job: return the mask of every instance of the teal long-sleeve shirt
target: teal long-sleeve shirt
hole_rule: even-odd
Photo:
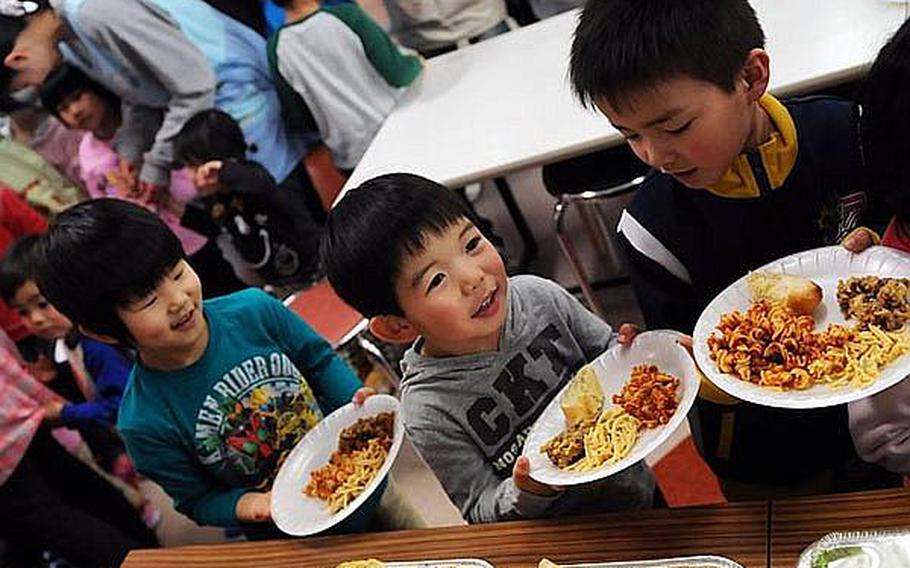
[[[157,371],[137,362],[124,395],[117,425],[138,471],[161,485],[174,501],[176,508],[200,524],[226,526],[236,524],[235,506],[240,495],[252,490],[268,491],[281,461],[305,433],[330,412],[349,402],[361,383],[351,369],[335,354],[331,347],[294,313],[261,291],[251,289],[204,302],[204,313],[211,335],[201,360],[178,371]]]

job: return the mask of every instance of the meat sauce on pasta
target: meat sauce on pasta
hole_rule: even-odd
[[[345,508],[365,490],[367,486],[375,477],[385,461],[392,443],[394,431],[394,412],[384,412],[374,416],[360,419],[343,430],[339,436],[338,448],[331,456],[329,463],[311,473],[309,481],[303,491],[305,495],[326,501],[327,510],[333,514]]]

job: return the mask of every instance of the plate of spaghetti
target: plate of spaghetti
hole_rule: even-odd
[[[859,254],[852,253],[837,245],[802,252],[774,261],[734,282],[711,302],[699,317],[693,336],[694,352],[698,366],[715,385],[735,398],[763,405],[784,408],[818,408],[847,403],[875,394],[897,383],[910,373],[910,264],[910,256],[889,248],[873,247]],[[756,278],[767,274],[811,283],[819,293],[814,304],[787,303],[763,287],[755,288]]]
[[[359,508],[377,489],[388,474],[402,443],[404,432],[403,426],[398,418],[398,402],[394,397],[386,395],[373,395],[360,408],[348,403],[320,421],[292,450],[276,476],[271,495],[271,508],[273,520],[282,531],[295,536],[304,536],[319,533],[341,522]]]
[[[668,438],[680,425],[694,402],[699,386],[698,374],[692,358],[677,342],[683,335],[672,331],[651,331],[638,334],[630,347],[615,346],[581,368],[545,409],[530,430],[522,453],[529,458],[531,475],[536,481],[556,486],[577,485],[603,479],[621,471],[643,459]]]

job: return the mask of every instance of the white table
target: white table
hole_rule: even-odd
[[[378,174],[401,171],[421,174],[452,188],[496,177],[531,166],[545,164],[621,143],[622,138],[601,115],[581,107],[574,99],[568,84],[567,69],[570,45],[578,14],[573,11],[430,60],[425,70],[386,121],[344,188],[351,188]],[[752,0],[765,32],[771,60],[771,90],[782,95],[803,92],[859,77],[888,37],[897,29],[907,15],[906,2],[879,0]]]

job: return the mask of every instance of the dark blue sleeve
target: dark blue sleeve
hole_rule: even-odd
[[[79,404],[66,404],[61,413],[61,421],[68,426],[77,426],[90,424],[111,427],[115,425],[122,397],[132,365],[129,360],[113,347],[93,340],[83,339],[81,345],[83,349],[85,366],[95,384],[95,399]]]
[[[302,318],[278,301],[259,291],[257,295],[261,297],[270,316],[269,320],[273,334],[281,341],[286,353],[304,375],[311,387],[323,410],[327,414],[350,402],[354,394],[363,384],[350,367],[336,354],[331,345],[313,330]]]
[[[691,335],[700,312],[692,287],[674,276],[657,263],[638,252],[620,232],[617,237],[625,254],[626,265],[635,295],[645,320],[648,329],[671,329]]]

